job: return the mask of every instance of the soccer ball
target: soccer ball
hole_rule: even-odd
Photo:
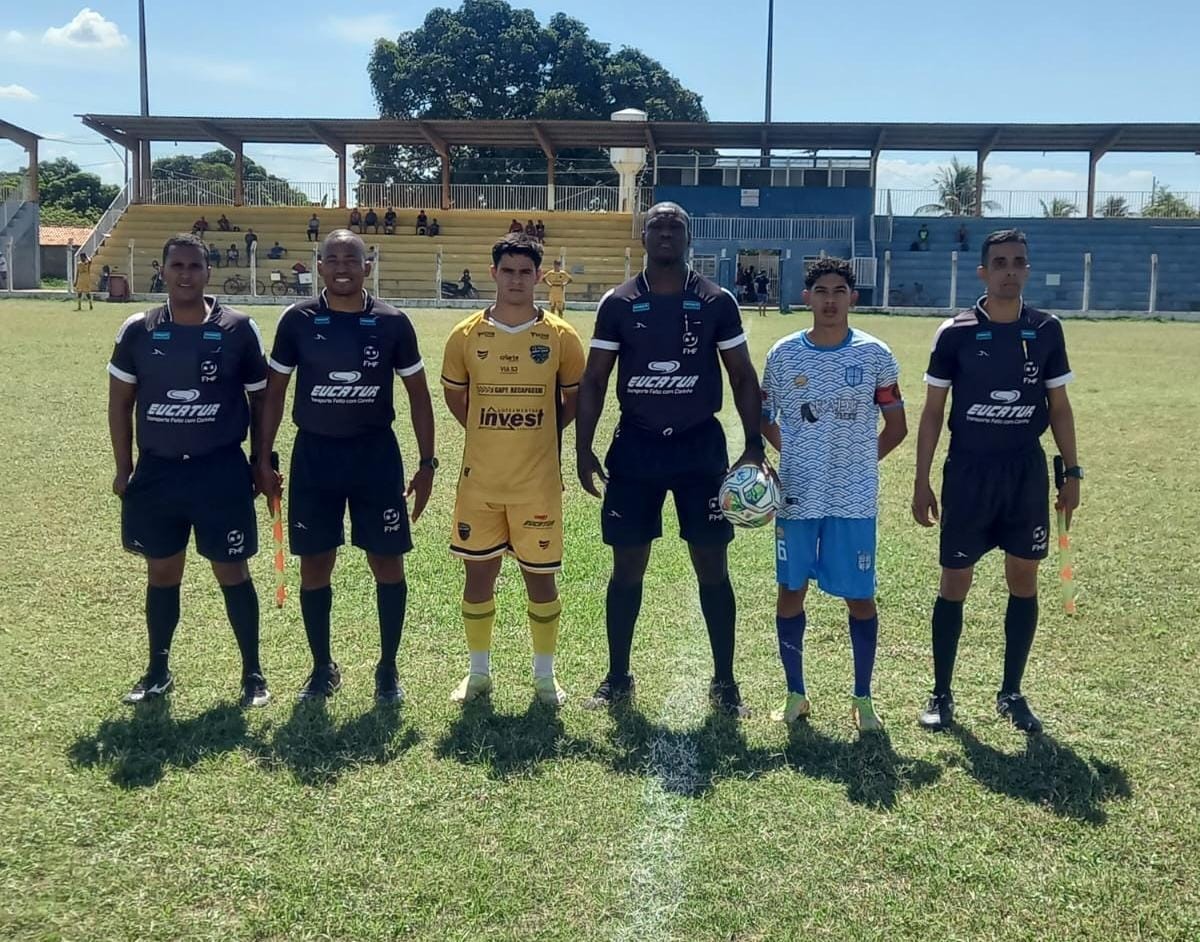
[[[781,495],[775,479],[761,468],[744,464],[730,472],[723,481],[719,490],[718,500],[721,512],[733,525],[745,528],[761,527],[774,519],[782,503]]]

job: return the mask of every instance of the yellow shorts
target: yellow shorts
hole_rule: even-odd
[[[451,554],[466,560],[483,561],[510,553],[522,569],[536,573],[554,573],[561,569],[563,540],[561,492],[556,491],[532,503],[499,503],[485,501],[475,495],[462,493],[461,488],[456,499],[453,530],[450,547]]]

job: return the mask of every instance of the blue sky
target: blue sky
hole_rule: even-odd
[[[1200,76],[1200,4],[1192,0],[1012,0],[1002,5],[929,0],[920,6],[889,0],[860,0],[848,5],[776,0],[774,115],[775,120],[920,121],[1195,121]],[[376,6],[367,0],[338,16],[329,3],[299,2],[281,4],[147,0],[151,112],[165,115],[375,116],[365,65],[372,40],[418,26],[430,6],[421,2]],[[48,137],[44,157],[67,156],[109,181],[122,178],[122,162],[73,116],[83,112],[137,112],[138,102],[136,1],[8,3],[0,30],[0,117]],[[586,22],[595,38],[616,46],[631,45],[658,59],[698,93],[715,120],[754,120],[762,117],[766,0],[677,2],[541,0],[513,5],[531,7],[543,21],[560,9]],[[998,153],[989,160],[988,171],[996,188],[1052,190],[1085,186],[1085,155]],[[1153,176],[1181,191],[1200,190],[1200,156],[1110,155],[1100,164],[1101,189],[1148,190]],[[247,146],[247,155],[295,181],[333,180],[335,163],[326,147]],[[881,166],[881,185],[921,189],[948,155],[887,153]],[[24,160],[17,146],[0,142],[0,169],[14,169]],[[204,149],[157,144],[156,156]]]

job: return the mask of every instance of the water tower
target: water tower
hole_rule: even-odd
[[[616,147],[609,150],[611,164],[619,175],[619,211],[634,214],[637,210],[637,177],[646,165],[646,149],[642,147]],[[647,123],[648,117],[646,112],[632,107],[611,113],[611,121]]]

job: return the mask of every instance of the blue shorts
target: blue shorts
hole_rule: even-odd
[[[810,579],[816,579],[821,590],[828,594],[846,599],[868,599],[874,597],[876,589],[875,568],[876,518],[823,518],[798,520],[776,519],[777,583],[793,590],[803,588]]]

